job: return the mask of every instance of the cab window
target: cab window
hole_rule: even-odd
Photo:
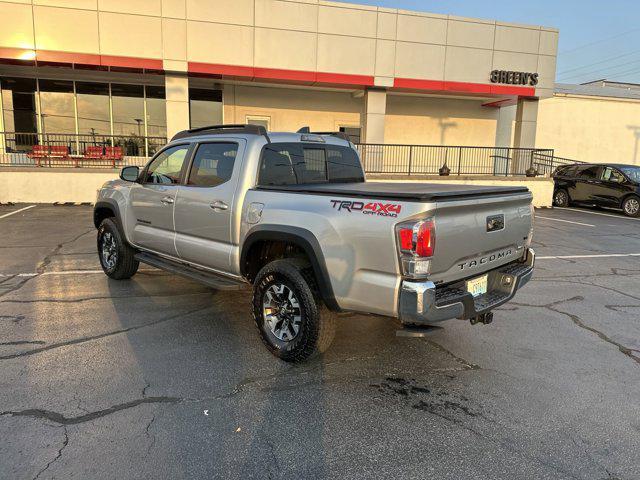
[[[181,145],[166,149],[160,153],[150,164],[147,169],[143,183],[162,184],[178,184],[180,181],[181,173],[183,166],[189,147],[188,145]]]
[[[231,178],[238,149],[237,143],[206,143],[198,146],[193,161],[188,178],[187,184],[191,186],[206,187],[214,187],[222,184],[226,182]]]
[[[621,172],[613,168],[609,167],[605,167],[602,172],[601,180],[609,182],[620,183],[624,183],[625,179]]]

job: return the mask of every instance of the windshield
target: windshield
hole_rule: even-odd
[[[622,167],[621,169],[626,176],[631,180],[634,182],[640,182],[640,167],[630,166],[628,167]]]

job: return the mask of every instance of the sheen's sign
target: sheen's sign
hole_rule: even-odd
[[[537,73],[518,72],[514,71],[495,70],[490,73],[490,79],[491,83],[495,83],[528,86],[536,86],[539,81],[539,74]]]

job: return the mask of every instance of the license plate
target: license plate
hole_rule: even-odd
[[[486,293],[487,291],[488,279],[488,275],[484,275],[484,276],[473,279],[466,282],[466,287],[468,292],[472,294],[473,297],[477,297]]]

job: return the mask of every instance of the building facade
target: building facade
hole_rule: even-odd
[[[356,142],[369,143],[535,147],[540,100],[553,96],[558,38],[554,28],[315,0],[0,0],[0,131],[23,133],[24,137],[0,135],[0,148],[10,150],[34,143],[29,135],[125,136],[145,138],[140,154],[149,153],[164,139],[185,128],[222,123],[258,123],[276,131],[297,130],[304,125],[319,131],[346,131]]]
[[[557,156],[593,163],[607,162],[640,165],[640,85],[603,81],[582,85],[573,85],[557,84],[553,97],[540,103],[537,131],[537,143],[552,146]]]

